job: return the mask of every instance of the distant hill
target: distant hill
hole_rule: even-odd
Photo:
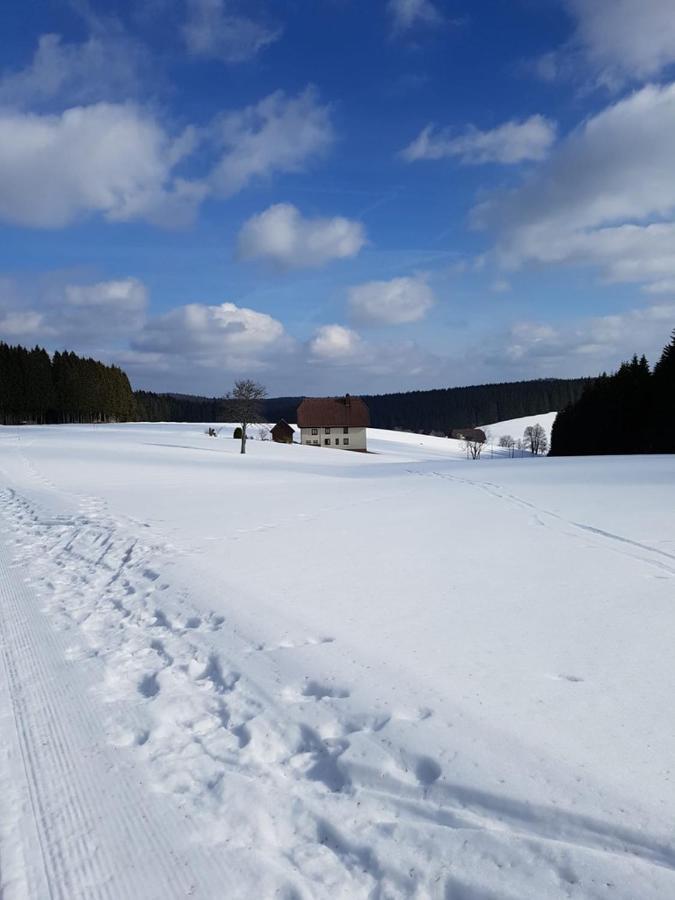
[[[381,428],[444,433],[453,428],[496,422],[560,410],[577,400],[591,379],[541,379],[535,380],[376,395],[362,395],[370,409],[372,426]],[[136,391],[136,399],[139,419],[147,421],[223,421],[226,416],[222,399]],[[265,418],[269,421],[295,421],[296,409],[302,397],[269,398],[265,403]]]

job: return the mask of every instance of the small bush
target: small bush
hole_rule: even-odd
[[[242,436],[242,428],[238,425],[234,430],[233,434],[233,438],[241,440]]]

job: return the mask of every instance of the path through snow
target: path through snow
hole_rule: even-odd
[[[274,514],[290,524],[266,528],[271,512],[263,497],[275,495],[264,471],[258,501],[262,511],[210,548],[199,536],[202,523],[183,536],[179,518],[166,527],[152,508],[114,508],[115,492],[100,497],[59,461],[40,455],[42,431],[33,444],[5,438],[0,448],[0,630],[6,681],[1,695],[2,830],[0,831],[0,895],[2,898],[647,898],[675,895],[675,850],[668,831],[648,809],[630,809],[614,786],[481,719],[480,683],[446,675],[432,688],[410,683],[396,661],[363,654],[363,641],[349,640],[343,623],[326,611],[323,629],[308,605],[306,623],[291,600],[270,619],[270,596],[256,604],[262,585],[251,570],[236,578],[236,566],[245,566],[250,549],[272,588],[283,560],[301,543],[311,584],[323,585],[330,558],[319,555],[326,542],[326,508],[347,510],[351,527],[328,534],[328,544],[361,565],[351,542],[371,543],[370,558],[378,552],[376,530],[405,502],[410,522],[450,505],[470,511],[476,495],[507,509],[499,513],[501,526],[524,531],[530,549],[545,554],[560,535],[582,537],[593,553],[620,548],[626,574],[645,563],[669,581],[675,573],[671,551],[589,524],[579,524],[494,482],[457,474],[458,463],[391,461],[391,478],[378,460],[348,472],[334,494],[334,473],[290,475],[311,492],[316,480],[315,500],[304,509]],[[403,632],[420,628],[425,593],[409,609],[384,574],[364,582],[360,603],[376,603],[379,579],[387,600],[379,638],[383,655],[423,651],[415,665],[433,676],[435,657],[422,648],[411,650],[389,637],[387,618],[402,616]],[[577,671],[554,671],[549,676],[569,690],[588,689]],[[114,465],[91,463],[100,481],[117,477]],[[440,567],[452,579],[460,558],[456,552]],[[120,453],[134,452],[134,433],[120,441]],[[547,534],[532,533],[525,523],[534,517]],[[460,625],[465,642],[471,640],[471,619]],[[443,626],[449,643],[456,628],[451,618]],[[285,449],[270,448],[273,466]],[[218,554],[228,553],[217,578]],[[206,490],[219,490],[207,472]]]

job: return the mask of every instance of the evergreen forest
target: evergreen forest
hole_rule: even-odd
[[[0,342],[0,422],[5,425],[27,423],[73,423],[126,421],[136,419],[136,405],[134,395],[126,375],[119,367],[106,365],[93,359],[80,357],[70,352],[57,352],[52,357],[41,347],[29,349]]]
[[[638,453],[675,453],[675,330],[652,372],[645,357],[634,356],[632,360],[621,365],[617,372],[611,375],[603,374],[588,385],[578,400],[564,408],[556,418],[551,435],[551,455],[633,454]]]

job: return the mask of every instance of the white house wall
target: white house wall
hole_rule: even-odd
[[[312,434],[313,428],[301,428],[301,443],[307,445],[316,445],[327,448],[363,451],[367,449],[366,427],[348,427],[348,433],[344,433],[344,427],[316,427],[317,434]],[[346,437],[349,444],[344,443]],[[329,444],[324,443],[328,440]]]

